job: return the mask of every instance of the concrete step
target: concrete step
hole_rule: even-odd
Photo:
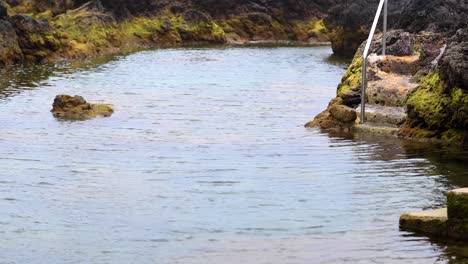
[[[450,238],[460,240],[468,241],[468,187],[451,191],[447,195],[447,208],[440,209],[406,213],[400,217],[400,228],[410,231],[418,232],[429,235],[434,235],[439,237]]]
[[[406,120],[407,116],[405,109],[402,107],[394,107],[377,105],[373,104],[368,104],[370,105],[366,105],[366,111],[365,115],[366,119],[366,124],[369,125],[382,127],[397,128],[401,126]],[[358,118],[355,122],[360,123],[361,109],[360,104],[356,110]]]
[[[448,220],[447,212],[447,208],[440,209],[416,212],[412,212],[403,214],[400,218],[400,228],[410,231],[419,232],[430,235],[440,236],[442,237],[447,236]]]

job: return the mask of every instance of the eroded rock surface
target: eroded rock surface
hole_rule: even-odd
[[[398,30],[389,32],[387,39],[388,48],[386,57],[378,56],[372,53],[380,54],[382,40],[379,35],[371,45],[368,63],[366,98],[368,125],[397,129],[396,134],[402,137],[426,140],[440,140],[457,144],[468,144],[468,123],[467,62],[467,36],[466,29],[461,29],[449,40],[439,33],[423,32],[414,34]],[[338,87],[337,98],[333,99],[330,105],[344,105],[357,109],[361,99],[362,67],[364,42],[358,50],[352,62]],[[330,115],[330,106],[324,112],[320,114],[306,126],[313,126],[328,130],[351,130],[359,127],[352,122],[344,122],[335,115]]]
[[[107,104],[90,104],[81,96],[57,95],[55,99],[54,98],[53,108],[51,111],[55,117],[60,119],[67,120],[85,120],[95,118],[100,116],[104,117],[108,117],[112,115],[114,111],[111,105]]]

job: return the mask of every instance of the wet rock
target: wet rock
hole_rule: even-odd
[[[67,120],[85,120],[90,119],[101,116],[104,117],[108,117],[112,115],[114,111],[111,105],[105,104],[91,104],[86,101],[82,96],[57,95],[55,99],[54,98],[53,108],[51,111],[56,118]]]
[[[329,110],[331,116],[335,119],[341,122],[348,123],[354,122],[356,120],[357,116],[355,109],[342,105],[333,105]]]

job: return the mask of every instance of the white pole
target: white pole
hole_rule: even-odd
[[[385,0],[384,7],[383,27],[382,45],[382,55],[385,56],[386,54],[386,44],[387,22],[388,4],[388,0]]]

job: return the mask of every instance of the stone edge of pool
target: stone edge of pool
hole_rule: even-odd
[[[418,233],[425,235],[458,240],[468,241],[468,188],[463,188],[450,191],[447,195],[447,208],[443,208],[439,209],[405,213],[400,218],[399,223],[402,230]]]

